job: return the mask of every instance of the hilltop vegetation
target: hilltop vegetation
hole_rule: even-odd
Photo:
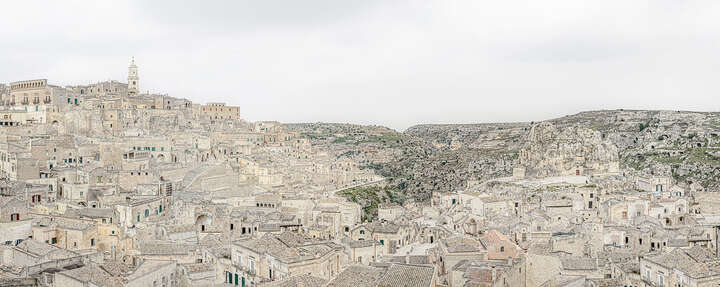
[[[378,205],[384,203],[393,203],[402,205],[405,201],[405,196],[403,193],[403,189],[396,186],[387,185],[382,187],[378,186],[358,187],[345,190],[338,192],[338,195],[345,197],[352,202],[357,203],[363,207],[363,214],[362,221],[372,221],[378,218]]]

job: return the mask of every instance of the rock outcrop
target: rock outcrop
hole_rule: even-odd
[[[526,175],[540,177],[564,175],[589,175],[601,173],[618,172],[618,150],[616,145],[610,141],[602,138],[601,133],[581,126],[572,126],[560,129],[550,122],[543,122],[533,126],[527,137],[525,147],[521,150],[519,158],[519,165],[525,168]]]

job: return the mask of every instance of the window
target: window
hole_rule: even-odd
[[[51,237],[51,244],[57,244],[57,237],[53,237],[52,239]]]
[[[504,246],[501,246],[500,248],[500,252],[504,252],[505,250]]]
[[[349,227],[346,226],[345,228],[345,232],[348,232],[349,231]]]
[[[359,234],[361,234],[361,235],[366,233],[363,231],[365,230],[360,230]]]
[[[95,246],[95,242],[94,238],[91,238],[90,242],[91,240],[91,246]]]
[[[381,245],[384,245],[384,240],[381,239],[380,242]]]

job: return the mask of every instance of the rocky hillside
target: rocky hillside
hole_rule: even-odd
[[[499,154],[506,155],[495,161],[497,167],[510,165],[523,165],[544,170],[545,174],[535,173],[540,176],[560,170],[560,165],[571,162],[570,158],[581,157],[588,162],[607,163],[617,159],[621,169],[629,173],[639,173],[671,176],[680,184],[698,183],[709,190],[716,191],[720,189],[720,113],[711,113],[676,111],[611,110],[607,111],[590,111],[538,123],[457,125],[418,125],[407,130],[406,134],[422,139],[440,151],[447,153],[458,153],[462,156],[481,157],[491,161]],[[510,169],[496,169],[495,174],[509,175]],[[458,168],[472,169],[473,165],[465,165]],[[464,180],[478,179],[472,175]],[[518,153],[523,156],[511,156]]]
[[[551,121],[560,127],[573,126],[585,126],[601,133],[601,136],[613,142],[618,148],[621,167],[631,171],[672,176],[678,182],[687,184],[696,183],[711,191],[720,191],[720,167],[720,113],[712,113],[673,111],[639,111],[615,110],[586,112],[553,120]]]
[[[365,165],[383,175],[409,199],[421,201],[428,200],[433,192],[447,192],[464,188],[468,181],[480,181],[492,178],[510,176],[514,167],[525,166],[529,176],[548,176],[573,170],[578,163],[588,169],[609,169],[613,161],[622,172],[672,176],[680,184],[696,183],[712,191],[720,190],[720,113],[612,110],[608,111],[590,111],[542,122],[450,125],[416,125],[402,133],[380,127],[337,124],[308,124],[292,128],[311,137],[315,143],[369,151],[363,146],[372,145],[372,152],[382,155],[369,158],[386,160],[368,160],[367,156],[363,157]]]

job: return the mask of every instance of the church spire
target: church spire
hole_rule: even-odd
[[[139,93],[139,81],[138,70],[134,57],[131,57],[131,62],[128,69],[128,94],[135,95]]]

